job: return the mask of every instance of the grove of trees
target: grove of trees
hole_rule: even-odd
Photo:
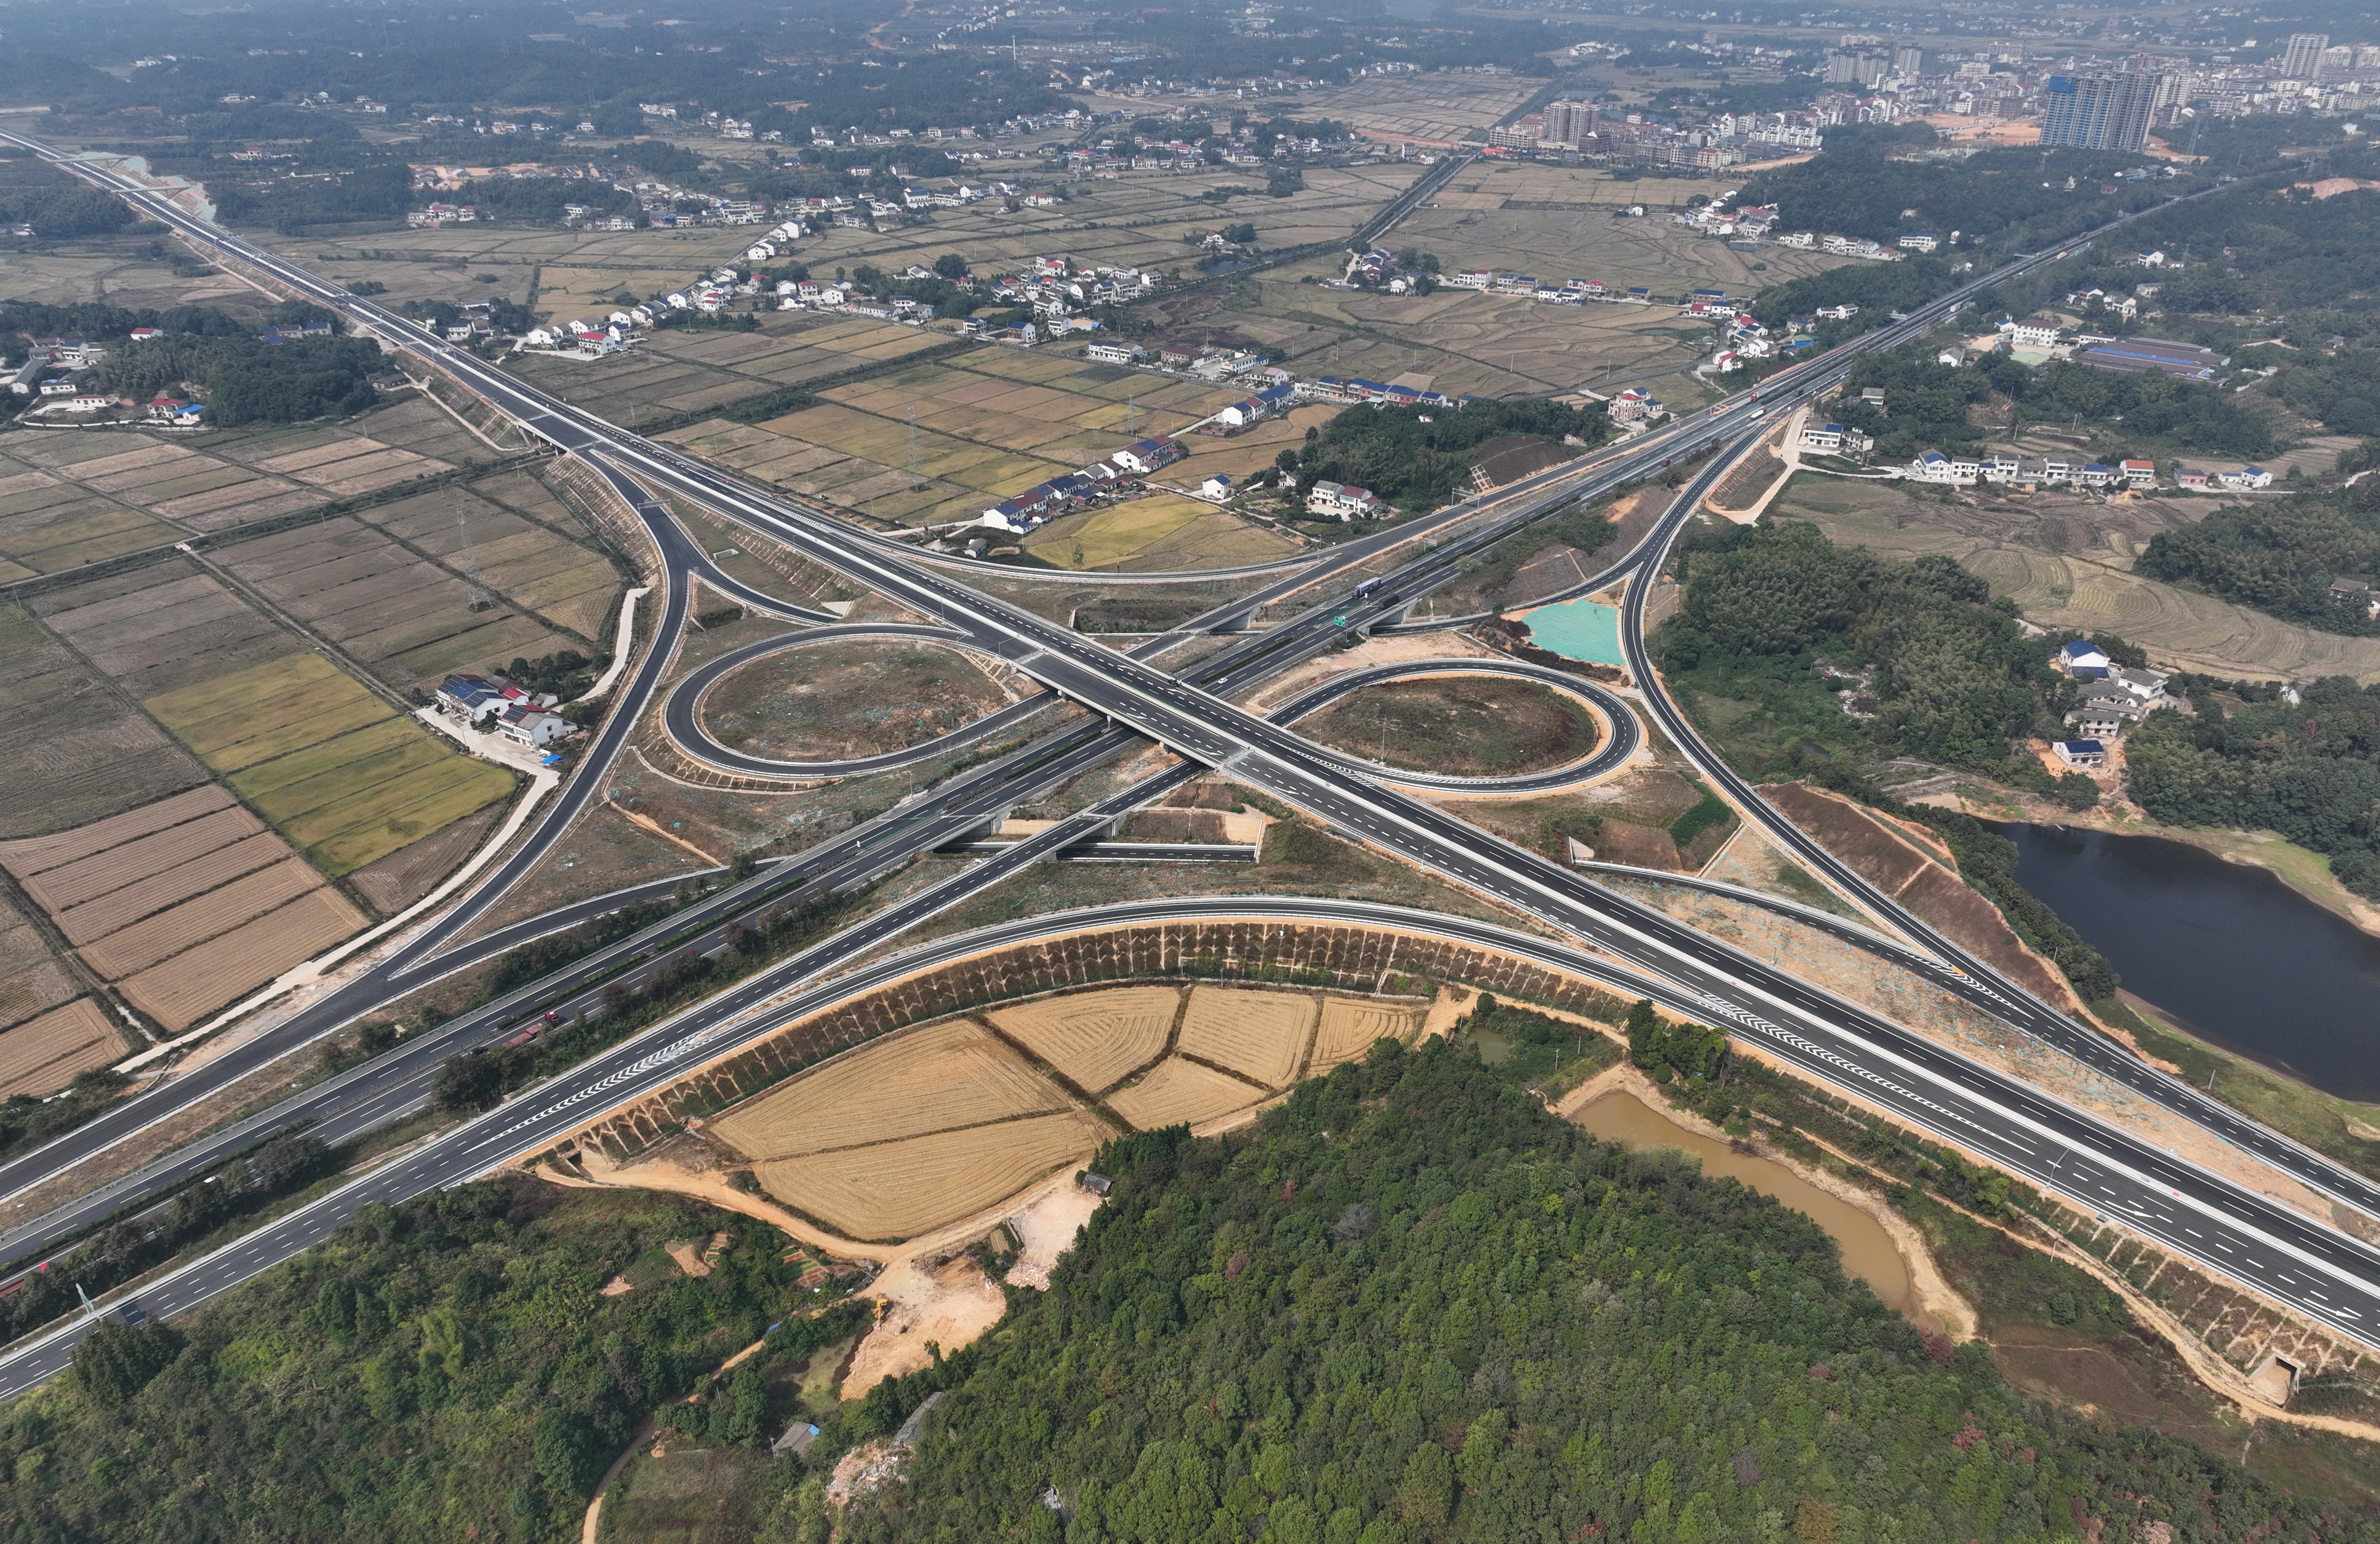
[[[1833,1244],[1804,1218],[1670,1152],[1633,1153],[1586,1136],[1459,1047],[1390,1043],[1299,1089],[1248,1132],[1200,1141],[1178,1128],[1122,1140],[1095,1160],[1115,1187],[1044,1294],[1018,1291],[993,1335],[889,1389],[895,1414],[944,1392],[900,1481],[844,1513],[838,1536],[857,1544],[996,1538],[1083,1544],[1389,1544],[1626,1539],[1650,1544],[2047,1544],[2166,1520],[2182,1537],[2339,1542],[2380,1537],[2380,1526],[2290,1500],[2189,1442],[2045,1407],[2004,1388],[1984,1345],[1930,1341],[1841,1272]],[[828,1537],[811,1479],[764,1538],[808,1541]]]

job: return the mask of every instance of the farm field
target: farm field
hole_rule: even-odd
[[[2112,631],[2149,650],[2155,663],[2234,679],[2305,679],[2335,673],[2380,682],[2380,639],[2350,637],[2301,628],[2255,610],[2131,573],[2131,564],[2155,531],[2195,522],[2219,506],[2208,499],[2132,499],[2091,502],[2060,494],[1951,502],[1916,499],[1888,485],[1852,482],[1803,473],[1797,476],[1771,506],[1770,517],[1809,520],[1832,540],[1905,559],[1929,554],[1948,556],[2020,606],[2026,618],[2046,628]]]
[[[1160,572],[1256,563],[1293,554],[1300,549],[1293,540],[1206,501],[1172,494],[1160,493],[1085,510],[1051,520],[1022,544],[1026,553],[1065,569]]]
[[[108,1065],[126,1054],[125,1039],[98,1002],[84,996],[0,1034],[0,1099],[47,1095],[66,1087],[79,1073]]]
[[[1342,86],[1298,94],[1293,116],[1305,119],[1326,117],[1349,124],[1370,138],[1403,139],[1454,145],[1468,139],[1485,139],[1485,130],[1503,119],[1531,96],[1534,82],[1508,76],[1479,76],[1441,72],[1429,75],[1363,78]]]
[[[1378,1038],[1394,1038],[1410,1043],[1422,1026],[1424,1008],[1333,997],[1325,999],[1318,1017],[1306,1071],[1310,1077],[1345,1062],[1360,1059]]]
[[[1196,1124],[1249,1105],[1266,1097],[1268,1091],[1176,1055],[1168,1057],[1135,1083],[1109,1096],[1105,1103],[1135,1128],[1147,1130],[1175,1124]]]
[[[35,573],[55,572],[106,557],[289,514],[494,455],[431,404],[417,398],[389,404],[341,424],[223,432],[172,439],[140,430],[13,435],[0,457],[0,561]]]
[[[1420,1007],[1299,992],[1198,985],[1186,989],[1164,983],[1102,987],[989,1009],[983,1021],[961,1018],[894,1032],[742,1101],[710,1120],[706,1133],[750,1163],[768,1194],[856,1239],[905,1237],[989,1207],[1066,1162],[1084,1159],[1122,1125],[1142,1129],[1208,1119],[1252,1105],[1291,1083],[1312,1053],[1318,1068],[1361,1055],[1382,1034],[1410,1039],[1420,1025]],[[1099,1103],[1090,1109],[1010,1046],[1014,1044]],[[1168,1055],[1177,1017],[1183,1023],[1179,1051]],[[1202,1061],[1235,1068],[1237,1077]]]
[[[666,329],[646,333],[635,349],[592,362],[525,355],[511,367],[540,386],[568,393],[571,400],[625,427],[634,428],[658,417],[707,408],[901,360],[913,355],[953,345],[952,334],[868,319],[841,319],[816,312],[765,312],[759,331],[747,332]],[[668,287],[686,282],[683,273]]]
[[[1072,994],[988,1014],[995,1028],[1045,1061],[1075,1085],[1097,1094],[1163,1054],[1181,1005],[1181,990],[1167,985],[1111,988]]]
[[[1030,353],[978,344],[954,358],[923,363],[827,390],[824,402],[754,426],[705,421],[662,437],[748,475],[892,525],[929,525],[969,520],[1000,499],[1097,460],[1140,436],[1181,429],[1246,392],[1085,360],[1073,348]],[[1232,526],[1272,543],[1281,540],[1223,515]]]
[[[259,819],[217,786],[207,785],[125,814],[55,835],[0,844],[0,862],[75,944],[86,966],[117,985],[129,1002],[174,1032],[363,926],[366,919]],[[0,1061],[8,1054],[6,1038],[0,1036]]]
[[[516,657],[538,657],[567,647],[591,655],[621,587],[619,574],[542,485],[525,477],[504,477],[400,501],[357,514],[294,527],[219,549],[223,564],[281,609],[367,665],[394,689],[430,684],[456,669],[488,669]],[[472,611],[461,549],[467,532],[492,604]],[[509,501],[524,501],[543,520],[518,512]]]
[[[750,1158],[773,1160],[977,1126],[1065,1108],[1064,1095],[980,1025],[962,1019],[890,1036],[806,1073],[711,1123],[710,1133]]]
[[[515,775],[455,751],[316,654],[283,657],[147,700],[147,710],[334,877],[367,864],[512,793]]]
[[[839,758],[900,750],[953,731],[1014,700],[966,651],[929,643],[856,639],[783,650],[731,671],[704,694],[698,709],[704,727],[724,745],[754,754],[790,760]]]
[[[13,905],[0,899],[0,1030],[23,1022],[53,1009],[75,997],[83,989],[52,951],[42,933]]]
[[[1177,1043],[1178,1054],[1215,1064],[1270,1090],[1286,1087],[1294,1078],[1306,1055],[1318,1005],[1311,995],[1266,992],[1201,985],[1193,988]]]
[[[965,256],[978,275],[1011,273],[1032,255],[1065,255],[1084,266],[1131,266],[1162,273],[1192,271],[1195,250],[1182,237],[1238,220],[1256,223],[1261,246],[1273,248],[1343,239],[1421,174],[1419,163],[1385,163],[1344,168],[1308,168],[1304,190],[1281,200],[1262,195],[1263,169],[1228,166],[1183,172],[1127,172],[1111,180],[1068,182],[1057,189],[1067,201],[1054,208],[1005,212],[994,203],[937,212],[932,223],[880,234],[837,228],[802,241],[797,256],[816,272],[866,262],[891,273],[953,251]],[[1201,197],[1212,189],[1254,187],[1257,194],[1216,203]]]
[[[0,714],[9,730],[0,740],[0,838],[30,835],[97,820],[203,781],[207,773],[112,684],[20,608],[0,609],[0,654],[11,666],[0,679]]]
[[[758,1164],[755,1175],[769,1194],[850,1237],[866,1240],[906,1238],[989,1207],[1067,1164],[1082,1161],[1114,1134],[1105,1123],[1086,1113],[1068,1111]]]

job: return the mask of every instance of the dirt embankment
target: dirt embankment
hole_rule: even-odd
[[[1992,901],[1967,886],[1937,839],[1920,826],[1867,812],[1839,795],[1801,784],[1762,785],[1761,797],[1860,875],[1959,946],[2047,1003],[2069,1012],[2081,1012],[2083,1006],[2056,967],[2023,945]]]

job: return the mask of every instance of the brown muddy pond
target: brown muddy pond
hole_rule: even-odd
[[[1907,1265],[1880,1223],[1860,1209],[1818,1188],[1772,1159],[1738,1152],[1728,1144],[1682,1128],[1627,1092],[1610,1092],[1590,1102],[1574,1118],[1575,1124],[1597,1137],[1633,1149],[1676,1148],[1699,1158],[1706,1176],[1727,1176],[1810,1218],[1838,1242],[1845,1273],[1864,1280],[1879,1299],[1930,1329],[1931,1318],[1917,1311]]]

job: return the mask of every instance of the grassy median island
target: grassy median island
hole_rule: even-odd
[[[1479,777],[1522,774],[1566,766],[1592,754],[1602,734],[1594,716],[1578,700],[1537,682],[1482,675],[1432,678],[1366,687],[1297,726],[1301,733],[1342,751],[1394,767],[1449,775]]]

